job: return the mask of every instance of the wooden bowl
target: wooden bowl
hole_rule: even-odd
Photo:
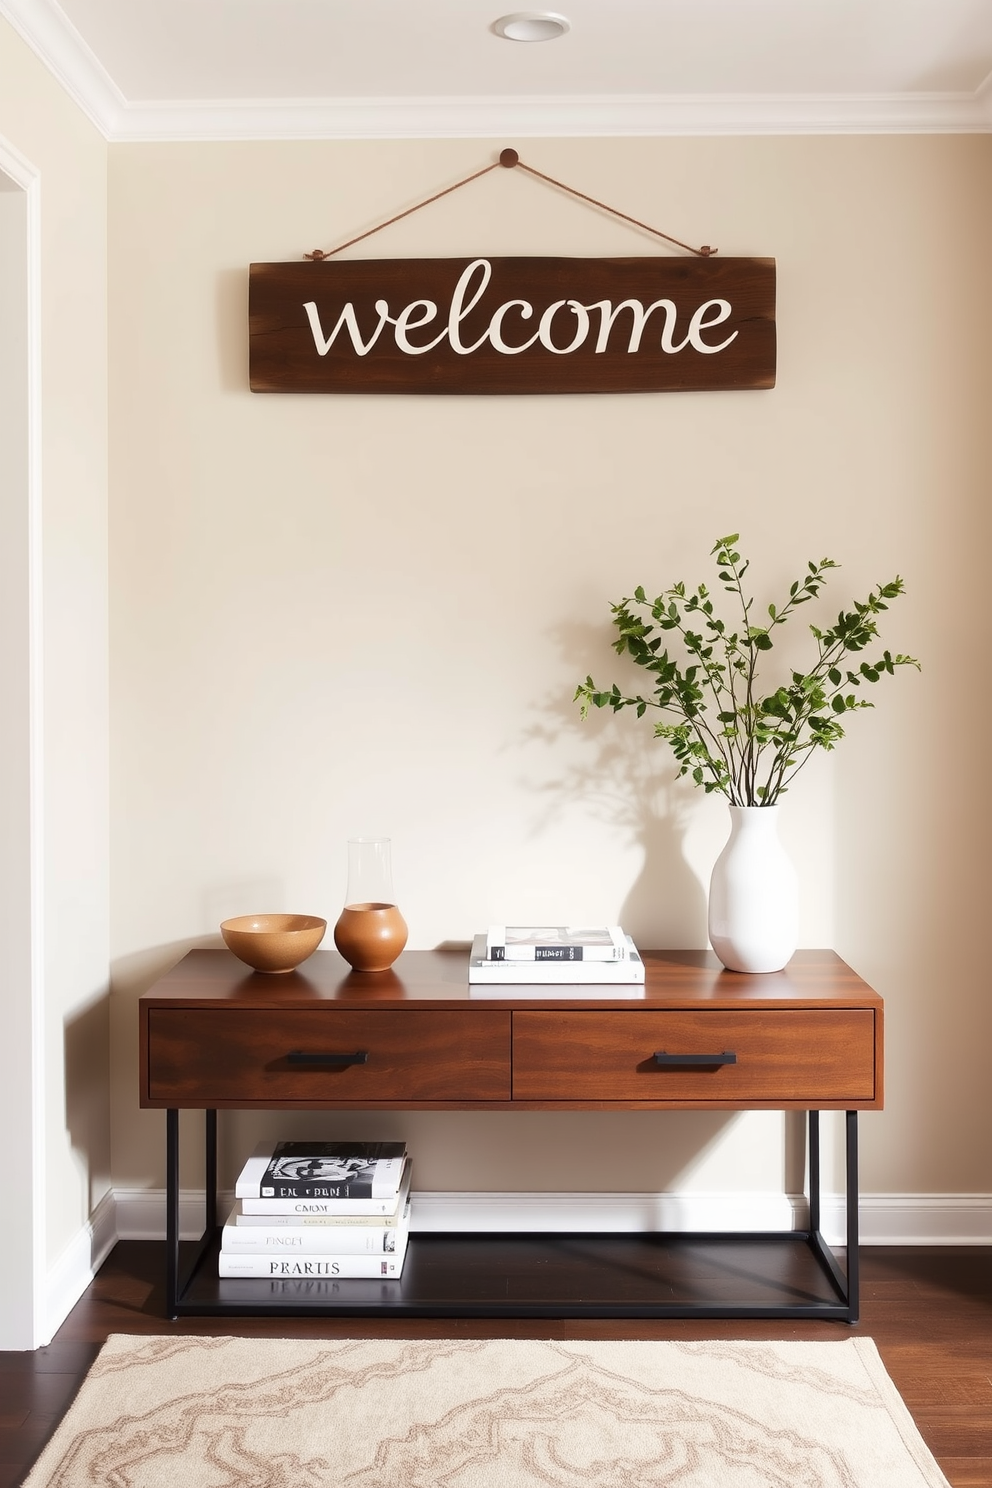
[[[317,949],[326,931],[326,920],[313,916],[293,914],[260,914],[236,917],[222,922],[220,929],[226,945],[238,958],[257,971],[272,974],[282,974],[294,970]]]

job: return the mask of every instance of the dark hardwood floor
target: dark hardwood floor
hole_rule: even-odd
[[[48,1347],[28,1354],[0,1353],[0,1488],[20,1484],[44,1443],[68,1407],[100,1345],[110,1333],[197,1333],[246,1336],[414,1336],[418,1337],[491,1336],[582,1338],[836,1338],[860,1334],[873,1338],[889,1372],[953,1488],[992,1488],[992,1247],[901,1248],[867,1247],[862,1252],[862,1319],[854,1330],[842,1323],[791,1321],[633,1321],[437,1319],[399,1320],[256,1318],[189,1318],[170,1324],[163,1314],[163,1245],[149,1242],[121,1242]]]

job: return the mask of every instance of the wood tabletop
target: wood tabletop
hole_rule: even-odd
[[[332,949],[320,949],[295,972],[281,975],[256,974],[227,950],[191,950],[146,992],[141,1003],[191,1007],[233,1002],[262,1008],[304,1007],[327,1002],[354,1007],[437,1007],[560,1007],[567,1004],[609,1008],[621,1004],[665,1008],[731,1008],[749,1006],[871,1007],[880,1012],[882,1000],[834,951],[814,949],[798,950],[783,972],[746,975],[725,970],[712,952],[697,950],[642,950],[647,975],[643,985],[601,987],[572,985],[484,986],[468,983],[468,947],[436,950],[406,950],[388,972],[357,973]]]

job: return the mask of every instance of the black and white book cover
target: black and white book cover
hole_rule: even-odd
[[[368,1199],[386,1199],[399,1193],[405,1158],[405,1144],[401,1142],[366,1143],[313,1141],[286,1141],[275,1143],[261,1143],[245,1165],[236,1182],[236,1198],[361,1200]]]

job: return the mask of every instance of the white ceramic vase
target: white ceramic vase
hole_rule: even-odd
[[[708,924],[710,942],[719,959],[730,970],[747,973],[762,973],[782,970],[795,951],[798,938],[798,889],[795,871],[778,838],[778,806],[745,807],[730,805],[731,834],[713,868],[709,893]]]

